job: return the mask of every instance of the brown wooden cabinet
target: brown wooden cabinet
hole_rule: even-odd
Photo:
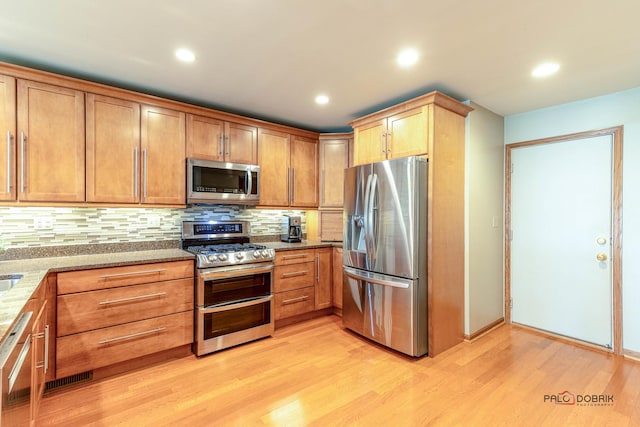
[[[333,248],[332,272],[333,302],[333,306],[338,310],[334,310],[341,315],[343,296],[342,298],[343,288],[343,248]]]
[[[0,75],[0,140],[4,142],[0,146],[0,200],[5,201],[9,201],[16,200],[16,151],[15,147],[16,135],[16,80],[12,77]]]
[[[86,137],[86,198],[88,202],[139,203],[140,199],[140,179],[141,163],[140,134],[140,105],[134,102],[92,94],[87,94],[86,118],[87,122]]]
[[[56,378],[62,378],[71,375],[111,365],[139,357],[193,343],[193,261],[168,262],[59,273],[57,293]]]
[[[141,190],[142,203],[157,204],[184,204],[186,200],[186,162],[185,139],[185,113],[164,108],[146,105],[141,106],[141,156],[142,161],[141,178],[142,185]]]
[[[326,134],[320,136],[319,146],[320,190],[319,208],[333,208],[342,209],[344,200],[343,190],[344,188],[344,169],[349,167],[349,148],[352,137],[352,134]]]
[[[390,159],[415,155],[427,154],[428,150],[429,122],[429,105],[424,105],[406,110],[387,110],[388,117],[381,118],[377,116],[372,121],[353,124],[355,130],[354,151],[354,161],[355,165],[381,161],[386,159]]]
[[[48,323],[48,303],[46,294],[47,288],[46,282],[42,282],[32,298],[35,310],[35,318],[32,329],[32,371],[30,404],[31,410],[31,419],[33,423],[37,417],[40,402],[43,395],[46,383],[46,377],[49,367],[48,361],[50,348],[49,341],[50,337],[49,335],[50,327]]]
[[[18,183],[19,191],[17,199],[27,201],[66,202],[81,202],[85,200],[85,101],[84,92],[32,81],[18,80],[18,94],[17,98],[18,114]]]
[[[257,164],[258,160],[257,151],[257,127],[225,121],[209,117],[187,114],[187,157],[224,162],[247,164]]]
[[[315,297],[314,299],[315,305],[315,309],[319,310],[332,307],[332,248],[315,248],[316,266]]]
[[[427,255],[428,355],[434,356],[462,341],[464,337],[464,177],[465,151],[465,118],[472,108],[438,92],[432,92],[356,120],[351,123],[354,128],[354,163],[361,164],[380,159],[368,153],[374,147],[388,159],[418,154],[428,156],[427,194],[422,195],[427,199],[427,228],[429,232]]]
[[[318,147],[317,140],[301,136],[289,134],[261,127],[258,131],[259,163],[261,167],[260,206],[293,207],[309,208],[318,206]]]

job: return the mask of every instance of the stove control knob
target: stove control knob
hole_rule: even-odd
[[[242,260],[244,258],[244,254],[242,253],[237,253],[236,255],[236,259],[238,260]]]
[[[258,258],[262,257],[262,255],[260,251],[258,250],[256,250],[253,255],[254,255],[254,258]]]
[[[228,257],[227,256],[226,254],[220,254],[218,257],[220,261],[226,261]]]
[[[210,262],[214,262],[218,260],[217,256],[215,254],[211,254],[207,256],[207,258]]]
[[[262,256],[264,257],[268,257],[270,255],[268,250],[264,249],[266,250],[262,250]]]

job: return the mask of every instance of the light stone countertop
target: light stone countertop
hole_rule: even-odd
[[[194,259],[194,255],[179,249],[162,249],[154,250],[84,255],[38,258],[23,260],[0,261],[0,275],[13,274],[22,274],[23,278],[11,289],[0,297],[0,340],[3,340],[5,336],[26,304],[48,273],[80,270],[141,264],[156,262],[162,262]]]

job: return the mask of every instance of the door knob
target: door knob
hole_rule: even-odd
[[[596,258],[597,260],[602,262],[607,260],[607,255],[603,253],[599,253],[601,254],[597,254]]]

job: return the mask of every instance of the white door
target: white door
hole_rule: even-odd
[[[511,204],[511,313],[512,321],[608,348],[612,348],[612,280],[611,257],[612,215],[612,135],[606,135],[553,143],[520,147],[512,149]]]

